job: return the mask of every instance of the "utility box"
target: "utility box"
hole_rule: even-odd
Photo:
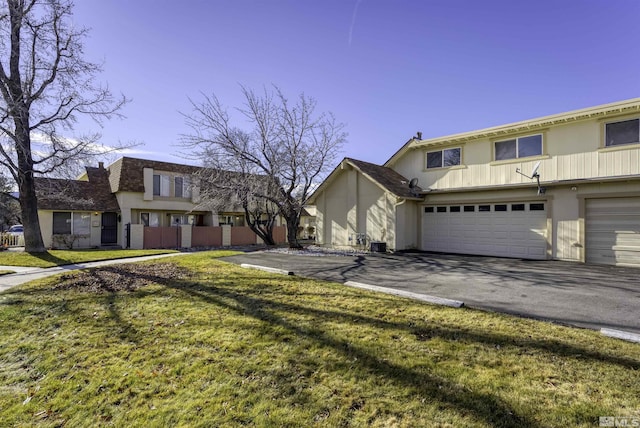
[[[386,252],[386,242],[378,241],[372,241],[370,244],[370,251],[373,252],[379,252],[383,253]]]

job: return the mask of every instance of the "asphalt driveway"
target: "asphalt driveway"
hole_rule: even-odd
[[[611,329],[640,334],[640,269],[589,265],[556,261],[536,261],[502,258],[426,253],[373,254],[349,256],[318,256],[285,254],[273,252],[254,252],[223,259],[238,264],[245,263],[292,271],[297,275],[339,282],[353,281],[415,293],[463,301],[465,306],[547,320],[563,324],[596,329]]]

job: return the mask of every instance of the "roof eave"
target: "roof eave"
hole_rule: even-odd
[[[627,100],[551,115],[478,130],[423,140],[411,139],[387,161],[382,166],[388,166],[396,161],[409,150],[434,145],[465,142],[485,138],[497,138],[503,136],[542,129],[554,126],[593,119],[632,113],[640,111],[640,97]]]

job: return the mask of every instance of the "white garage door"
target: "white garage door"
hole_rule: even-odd
[[[467,254],[512,257],[531,259],[547,259],[547,221],[546,204],[542,202],[515,202],[513,203],[503,203],[455,205],[437,205],[424,207],[423,222],[423,250]]]
[[[601,199],[586,199],[586,262],[593,263],[640,267],[640,198],[605,198]]]

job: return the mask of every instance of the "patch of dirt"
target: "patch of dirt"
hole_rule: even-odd
[[[158,263],[156,264],[116,264],[62,275],[58,284],[54,286],[52,290],[75,290],[95,293],[108,292],[133,291],[145,286],[153,284],[164,284],[188,278],[191,274],[189,270],[172,263]]]

